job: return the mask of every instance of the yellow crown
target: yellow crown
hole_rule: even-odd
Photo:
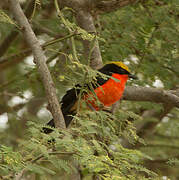
[[[120,67],[128,71],[129,72],[130,72],[129,68],[123,63],[120,61],[112,61],[111,63],[115,64]]]

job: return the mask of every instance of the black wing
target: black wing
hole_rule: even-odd
[[[63,97],[60,103],[61,103],[61,109],[64,116],[66,127],[70,124],[73,118],[72,115],[73,117],[76,113],[76,109],[74,107],[76,104],[78,100],[78,96],[80,92],[81,86],[79,84],[74,87],[76,88],[73,88],[67,91],[65,95]],[[84,85],[84,87],[90,90],[91,90],[91,87],[94,89],[102,85],[107,82],[109,78],[105,78],[105,79],[100,76],[97,76],[96,79],[97,80],[96,83],[91,83],[92,86],[89,85],[89,84]],[[55,127],[54,121],[53,119],[46,124],[52,127]],[[48,133],[47,134],[54,131],[48,128],[43,128],[44,133]],[[102,69],[100,69],[99,72],[100,72],[107,75],[112,75]]]
[[[63,114],[66,114],[71,111],[71,110],[76,102],[77,102],[78,96],[80,92],[80,87],[81,87],[80,85],[76,85],[75,88],[73,88],[67,91],[65,95],[63,97],[61,101],[62,106],[61,107]]]

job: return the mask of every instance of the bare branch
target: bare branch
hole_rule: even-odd
[[[138,1],[136,0],[113,0],[107,1],[103,0],[105,1],[96,1],[95,5],[96,3],[95,8],[98,9],[96,10],[101,12],[99,13],[104,13],[111,12],[123,7],[134,3]]]
[[[65,124],[62,112],[61,111],[57,96],[56,95],[56,90],[52,79],[50,73],[46,64],[46,58],[43,52],[39,42],[36,37],[29,23],[22,10],[18,1],[16,0],[9,0],[9,3],[12,10],[14,16],[17,21],[23,29],[23,34],[34,55],[35,63],[37,64],[46,92],[47,97],[50,107],[52,114],[54,118],[55,126],[59,128],[65,128]]]
[[[179,108],[179,96],[176,95],[171,93],[171,91],[167,91],[155,88],[144,87],[134,86],[127,86],[124,93],[123,99],[133,101],[146,101],[153,102],[157,103],[170,104],[174,106]],[[175,92],[176,94],[176,91]]]

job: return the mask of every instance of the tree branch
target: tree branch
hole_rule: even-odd
[[[154,110],[153,110],[148,113],[143,114],[143,118],[144,116],[149,117],[154,117],[158,119],[158,121],[156,122],[151,122],[143,123],[143,122],[138,125],[137,126],[137,133],[140,137],[145,138],[150,135],[151,136],[154,132],[155,134],[155,128],[161,121],[171,110],[174,106],[177,107],[179,107],[178,98],[179,100],[179,93],[176,89],[176,91],[167,91],[154,88],[142,87],[135,87],[127,86],[124,93],[124,99],[128,100],[137,101],[146,101],[158,103],[162,103],[164,107],[164,109],[162,112],[158,113]],[[134,146],[132,145],[128,142],[124,140],[122,143],[124,147],[131,148],[137,148],[141,146],[141,145],[142,144],[138,143]]]
[[[61,7],[62,8],[66,6],[74,9],[77,23],[80,27],[90,33],[96,33],[96,29],[94,23],[92,15],[90,11],[92,10],[94,2],[86,0],[58,0]],[[83,45],[84,49],[84,55],[87,61],[90,56],[90,65],[93,69],[97,69],[101,67],[102,67],[102,61],[101,52],[100,52],[98,40],[96,38],[94,46],[91,53],[91,42],[87,40],[82,40]]]
[[[38,41],[29,23],[22,10],[18,1],[16,0],[9,0],[9,4],[12,10],[14,16],[17,21],[23,29],[23,34],[28,44],[32,50],[34,56],[35,62],[36,63],[40,74],[42,79],[43,85],[44,85],[47,97],[50,107],[54,119],[55,125],[56,127],[61,128],[65,128],[65,124],[62,112],[61,111],[57,96],[56,95],[56,90],[52,79],[50,73],[46,64],[46,58]]]
[[[9,67],[10,66],[11,66],[20,62],[24,60],[25,57],[29,55],[32,51],[29,47],[28,49],[22,50],[21,51],[21,52],[14,54],[13,54],[9,56],[0,58],[0,70],[2,71]],[[51,45],[59,42],[66,39],[79,34],[73,33],[63,37],[55,38],[52,40],[48,41],[41,45],[41,46],[43,49]]]
[[[102,65],[102,61],[101,52],[100,52],[98,40],[96,38],[94,46],[92,50],[92,52],[90,52],[91,50],[91,42],[87,40],[83,40],[84,51],[84,55],[86,59],[87,61],[90,55],[90,65],[93,69],[97,69],[101,67]],[[96,33],[96,29],[94,23],[92,15],[88,11],[84,10],[79,10],[76,15],[76,19],[79,26],[85,30],[90,33]]]
[[[134,86],[127,86],[124,92],[123,98],[124,100],[137,101],[146,101],[153,102],[157,103],[170,104],[174,106],[179,108],[179,96],[177,96],[178,91],[173,91],[176,94],[171,93],[172,91],[167,91],[155,88],[144,87]]]
[[[95,6],[96,10],[100,12],[101,13],[106,13],[111,12],[123,7],[134,3],[138,1],[136,0],[112,0],[108,1],[102,0],[104,1],[97,1],[95,2]]]

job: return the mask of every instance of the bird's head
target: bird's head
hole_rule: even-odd
[[[136,76],[132,74],[131,73],[129,69],[125,64],[120,61],[112,61],[112,62],[105,64],[99,71],[106,74],[111,75],[111,73],[115,73],[124,75],[128,75],[129,78],[137,79],[137,76]]]

